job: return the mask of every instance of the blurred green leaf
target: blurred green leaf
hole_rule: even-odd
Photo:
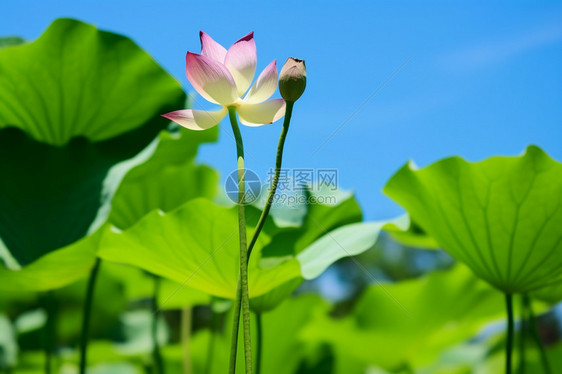
[[[14,328],[10,320],[6,315],[0,314],[0,369],[8,371],[12,367],[16,364],[17,360],[18,351],[18,347],[16,339],[16,333]]]
[[[464,262],[479,276],[506,293],[527,292],[551,284],[562,276],[562,208],[562,164],[553,160],[538,147],[530,146],[522,156],[512,157],[493,157],[480,162],[470,163],[458,157],[445,159],[425,168],[418,170],[411,164],[406,165],[393,176],[384,188],[385,193],[406,208],[416,222],[456,259]]]
[[[416,222],[412,221],[409,215],[405,214],[392,222],[384,226],[384,230],[390,233],[391,237],[400,244],[411,247],[426,249],[438,249],[440,248],[437,242],[422,229]]]
[[[500,293],[475,277],[461,264],[452,270],[444,272],[435,272],[419,279],[404,281],[393,284],[373,285],[361,296],[351,315],[341,320],[335,320],[319,315],[306,333],[309,339],[324,341],[332,345],[339,360],[355,360],[363,363],[364,367],[370,364],[379,366],[388,370],[394,370],[408,363],[414,367],[431,363],[443,349],[473,337],[486,324],[503,316],[503,299]]]
[[[307,326],[316,315],[322,313],[327,313],[329,305],[317,295],[304,295],[294,298],[290,298],[283,303],[274,311],[263,314],[263,360],[262,373],[273,373],[286,374],[295,373],[298,366],[312,348],[310,344],[301,338],[301,334],[305,326]]]
[[[128,362],[117,362],[113,363],[102,363],[88,368],[88,373],[91,374],[140,374],[144,373],[143,368],[132,364]]]
[[[122,314],[121,318],[122,330],[124,337],[124,341],[116,345],[117,351],[124,355],[134,355],[150,353],[153,349],[152,330],[152,322],[155,312],[152,310],[136,310],[134,311],[128,311]],[[157,337],[159,345],[164,345],[168,342],[170,333],[167,323],[160,313],[155,317],[158,318]]]
[[[101,263],[96,281],[96,286],[94,292],[92,310],[92,317],[90,321],[90,337],[94,339],[102,337],[116,325],[123,310],[128,306],[121,285],[111,278],[106,275],[105,267],[108,263]],[[77,341],[79,338],[82,324],[84,303],[85,301],[88,278],[84,278],[65,286],[57,289],[51,292],[52,298],[57,302],[57,336],[64,341]]]
[[[47,314],[44,309],[35,309],[18,316],[14,323],[15,328],[18,334],[26,333],[32,331],[37,330],[43,327],[47,320]]]
[[[14,36],[10,36],[8,37],[0,37],[0,49],[2,48],[19,45],[25,43],[25,41],[23,38]]]

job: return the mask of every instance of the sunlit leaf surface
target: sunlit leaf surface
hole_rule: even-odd
[[[525,292],[539,288],[554,282],[562,276],[562,170],[562,164],[552,159],[538,148],[531,145],[521,157],[493,157],[480,162],[471,163],[457,157],[445,159],[420,170],[409,164],[400,169],[385,186],[384,192],[407,209],[414,220],[446,250],[455,258],[465,263],[479,276],[505,292]]]

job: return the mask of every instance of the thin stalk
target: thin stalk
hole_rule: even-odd
[[[260,374],[261,372],[262,361],[263,351],[263,330],[262,317],[262,313],[258,312],[256,314],[256,330],[257,334],[256,357],[256,367],[255,374]]]
[[[519,343],[518,347],[519,351],[519,359],[518,374],[524,374],[526,367],[526,346],[528,327],[528,322],[527,309],[524,297],[523,295],[520,299],[521,303],[520,308],[520,316],[521,324],[519,338]]]
[[[80,365],[79,374],[86,374],[87,358],[87,351],[89,336],[89,332],[91,312],[93,301],[96,280],[101,264],[101,260],[97,257],[95,263],[91,271],[87,286],[86,296],[84,304],[82,326],[80,341]]]
[[[525,304],[529,315],[529,322],[531,334],[532,337],[535,342],[540,353],[540,356],[543,368],[546,374],[552,374],[552,370],[548,359],[544,345],[538,331],[537,320],[532,307],[532,303],[530,298],[528,295],[524,295],[523,298]]]
[[[286,110],[281,134],[278,143],[275,165],[275,171],[267,200],[248,247],[248,253],[247,260],[249,261],[251,253],[255,245],[259,235],[264,225],[270,211],[278,185],[282,164],[284,145],[289,128],[294,104],[294,102],[286,101]]]
[[[506,305],[507,317],[507,330],[506,353],[506,374],[512,374],[512,358],[513,342],[514,328],[513,305],[513,294],[505,294]]]
[[[153,346],[153,365],[155,369],[154,372],[157,374],[164,374],[164,369],[163,360],[161,355],[160,348],[158,340],[158,319],[159,311],[158,300],[160,288],[160,276],[154,276],[153,303],[152,325],[151,334]]]
[[[183,374],[191,374],[192,372],[191,357],[190,353],[191,339],[192,311],[192,307],[183,307],[181,314],[181,338],[183,362]]]
[[[248,284],[248,267],[247,258],[248,252],[246,232],[245,205],[245,184],[244,177],[245,173],[244,158],[244,151],[242,138],[236,116],[236,111],[235,107],[228,107],[229,116],[237,147],[238,181],[238,211],[239,231],[240,253],[240,295],[242,315],[244,338],[245,365],[247,374],[252,374],[251,332],[250,329],[250,314]],[[234,320],[233,323],[239,323],[239,320]],[[234,370],[231,364],[230,370]]]

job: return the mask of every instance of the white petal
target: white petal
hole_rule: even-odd
[[[190,110],[190,109],[174,111],[163,115],[162,116],[171,120],[186,128],[193,130],[204,130],[216,126],[226,115],[228,111],[225,107],[220,110],[216,111]]]
[[[272,123],[284,116],[285,112],[285,101],[282,99],[275,99],[257,104],[252,104],[242,103],[237,109],[240,120],[245,126],[259,126]]]
[[[236,42],[229,48],[226,55],[224,64],[229,70],[236,84],[238,95],[241,96],[247,91],[255,75],[257,60],[255,42],[253,38],[253,31]]]
[[[277,87],[277,81],[278,77],[276,65],[276,60],[275,60],[267,66],[262,72],[252,86],[250,90],[244,99],[245,102],[251,104],[260,103],[268,99],[275,91]]]
[[[186,76],[197,92],[206,99],[213,103],[227,106],[237,101],[239,97],[237,93],[234,81],[228,69],[222,64],[208,57],[188,52],[186,58]]]

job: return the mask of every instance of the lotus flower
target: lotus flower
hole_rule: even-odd
[[[201,44],[201,54],[188,52],[186,58],[186,74],[188,79],[198,93],[208,101],[223,106],[220,110],[210,111],[190,109],[180,110],[168,113],[163,116],[187,128],[194,130],[205,130],[218,124],[226,116],[229,107],[235,107],[241,123],[248,126],[259,126],[275,122],[285,114],[285,103],[283,99],[275,99],[266,101],[276,90],[278,77],[275,59],[262,72],[250,88],[255,74],[257,60],[255,43],[252,32],[237,41],[227,50],[201,30],[200,34]]]

